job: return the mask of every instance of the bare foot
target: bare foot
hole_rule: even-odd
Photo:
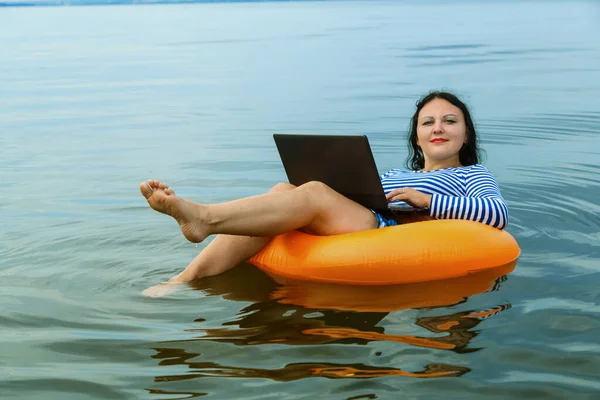
[[[165,296],[174,292],[184,286],[185,282],[170,280],[169,281],[147,288],[142,293],[143,296],[157,298]]]
[[[190,241],[194,243],[198,243],[205,239],[209,234],[206,220],[207,215],[205,206],[176,196],[173,190],[163,183],[156,180],[151,180],[140,183],[140,190],[152,208],[157,211],[168,215],[174,218],[178,223],[184,236]]]

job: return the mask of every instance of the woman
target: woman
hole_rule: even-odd
[[[397,225],[397,221],[372,211],[345,197],[319,182],[310,182],[297,187],[288,183],[281,183],[273,187],[268,193],[220,204],[205,205],[176,197],[172,189],[162,182],[151,180],[140,185],[140,190],[152,208],[176,219],[185,237],[196,244],[212,234],[220,234],[179,274],[168,283],[184,282],[221,273],[250,258],[261,250],[273,236],[296,229],[317,235],[333,235]],[[409,142],[408,170],[393,169],[381,177],[387,201],[403,201],[417,208],[428,209],[430,218],[445,219],[451,218],[474,220],[503,230],[508,220],[508,211],[493,175],[479,163],[477,137],[468,107],[454,95],[446,92],[431,92],[417,103],[417,108],[412,118]],[[151,296],[159,294],[154,286],[143,293]]]

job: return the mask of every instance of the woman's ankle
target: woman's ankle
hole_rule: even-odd
[[[189,282],[195,279],[197,279],[197,275],[194,272],[185,270],[184,271],[168,280],[169,283],[184,283]]]

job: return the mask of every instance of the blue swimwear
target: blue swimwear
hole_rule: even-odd
[[[383,228],[391,226],[395,226],[398,225],[397,221],[391,218],[384,217],[383,215],[372,210],[371,210],[374,214],[377,220],[377,224],[378,224],[377,228]]]

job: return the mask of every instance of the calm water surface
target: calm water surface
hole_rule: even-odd
[[[596,2],[367,2],[357,1],[159,6],[4,8],[0,18],[0,397],[37,399],[184,399],[193,397],[263,399],[506,398],[580,399],[600,397],[600,69],[600,5]],[[517,240],[523,252],[514,272],[496,282],[451,282],[370,292],[349,287],[332,288],[279,285],[248,264],[160,299],[144,298],[141,291],[178,273],[201,250],[185,241],[172,220],[149,210],[137,189],[138,182],[153,177],[170,183],[180,195],[211,203],[263,192],[285,178],[271,135],[276,132],[368,134],[380,172],[402,165],[406,156],[405,134],[416,99],[431,88],[448,88],[463,96],[472,108],[487,156],[484,163],[497,177],[512,214],[508,230]]]

